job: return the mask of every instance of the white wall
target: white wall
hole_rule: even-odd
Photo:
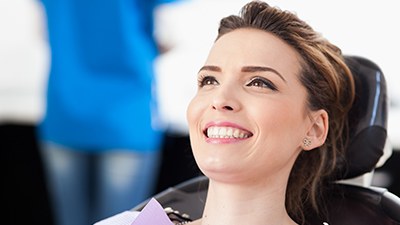
[[[7,122],[25,123],[34,124],[40,119],[43,113],[44,105],[44,91],[47,74],[49,59],[49,53],[46,38],[46,29],[44,25],[44,21],[43,10],[36,0],[0,0],[0,123]]]

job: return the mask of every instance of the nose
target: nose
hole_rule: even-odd
[[[222,111],[236,111],[240,109],[240,104],[235,92],[234,91],[230,91],[221,87],[221,89],[214,93],[211,106],[213,110]]]

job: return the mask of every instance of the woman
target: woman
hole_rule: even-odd
[[[265,2],[253,1],[243,7],[240,16],[230,16],[221,20],[218,36],[204,65],[198,73],[198,92],[188,107],[187,116],[192,149],[197,163],[202,172],[209,178],[209,187],[203,217],[189,224],[231,224],[258,224],[289,225],[305,223],[305,213],[312,211],[324,218],[322,199],[325,184],[332,179],[335,169],[341,165],[347,130],[347,113],[352,104],[354,96],[354,86],[351,73],[344,61],[340,49],[330,43],[294,14],[270,6]]]
[[[354,89],[351,73],[346,65],[338,48],[331,44],[293,14],[273,8],[262,2],[252,2],[243,7],[241,17],[231,16],[221,20],[218,36],[206,62],[199,72],[199,89],[188,109],[188,120],[192,147],[195,158],[201,170],[210,180],[202,224],[234,224],[240,221],[249,224],[291,224],[302,223],[304,218],[303,202],[320,212],[323,206],[318,204],[322,185],[329,178],[341,156],[346,141],[343,137],[346,130],[346,115],[353,101]]]

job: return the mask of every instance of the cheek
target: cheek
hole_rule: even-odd
[[[190,129],[196,124],[196,121],[198,121],[200,117],[201,107],[202,109],[201,102],[197,97],[194,97],[190,102],[187,109],[186,114],[188,124]]]
[[[207,101],[198,97],[199,96],[195,96],[191,101],[188,106],[186,113],[187,121],[189,129],[189,135],[194,138],[195,137],[201,136],[201,122],[204,118],[204,115],[206,110],[208,106]]]
[[[258,117],[260,133],[258,140],[255,144],[256,151],[255,149],[252,156],[253,160],[252,166],[259,169],[258,173],[262,175],[273,174],[279,171],[289,171],[301,149],[299,147],[302,125],[302,120],[299,113],[293,111],[293,108],[287,108],[278,107],[269,109],[260,117]]]
[[[257,107],[252,107],[253,109],[251,114],[255,120],[259,125],[260,129],[267,130],[274,129],[272,130],[284,128],[287,120],[289,122],[293,116],[293,108],[292,108],[286,104],[279,103],[281,102],[274,101],[274,102],[257,103]],[[262,107],[259,106],[262,105]]]
[[[273,144],[274,148],[278,148],[287,147],[296,148],[299,141],[299,137],[303,135],[304,125],[305,118],[301,110],[294,105],[290,104],[275,104],[274,107],[270,106],[259,112],[257,117],[259,122],[258,126],[259,126],[261,135],[262,135],[261,139],[267,141],[270,145]]]

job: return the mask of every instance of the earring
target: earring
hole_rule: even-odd
[[[304,138],[303,140],[303,144],[305,147],[309,147],[311,144],[311,140],[307,138]]]

